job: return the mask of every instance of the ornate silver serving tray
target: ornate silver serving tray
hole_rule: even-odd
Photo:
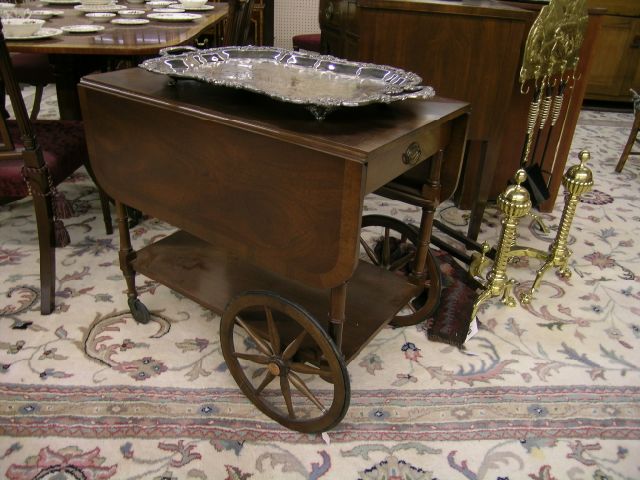
[[[192,47],[174,47],[160,51],[162,56],[144,61],[140,66],[150,71],[167,75],[173,78],[191,78],[217,85],[244,89],[267,95],[278,100],[307,106],[318,120],[323,119],[327,113],[338,107],[354,107],[375,103],[388,103],[411,98],[429,99],[435,95],[434,88],[421,85],[422,79],[418,75],[395,67],[355,62],[313,53],[292,51],[273,47],[242,47],[233,46],[199,50]]]

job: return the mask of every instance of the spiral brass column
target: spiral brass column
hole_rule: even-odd
[[[554,241],[551,245],[545,262],[537,272],[532,287],[520,295],[520,299],[523,304],[529,304],[533,297],[534,292],[539,288],[542,278],[548,269],[556,266],[560,275],[567,278],[571,276],[571,272],[567,265],[572,252],[567,246],[568,236],[580,196],[593,188],[593,178],[592,171],[584,164],[590,159],[590,153],[584,150],[579,153],[580,164],[570,167],[563,176],[562,183],[566,190],[565,204],[561,218],[558,232]]]
[[[516,242],[517,228],[520,218],[527,215],[531,208],[531,203],[528,191],[521,185],[526,179],[526,174],[523,169],[519,169],[514,176],[515,185],[511,185],[502,193],[498,196],[497,203],[504,217],[502,221],[502,228],[497,248],[496,256],[492,268],[487,275],[487,284],[474,302],[471,318],[475,318],[480,304],[492,297],[501,296],[502,302],[509,306],[515,306],[516,302],[511,293],[514,281],[508,278],[506,271],[510,253]]]

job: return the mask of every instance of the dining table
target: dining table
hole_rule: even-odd
[[[60,115],[61,119],[81,119],[77,87],[81,77],[92,72],[109,70],[136,65],[146,58],[157,56],[161,50],[170,47],[193,44],[198,37],[220,28],[228,13],[228,3],[209,3],[195,11],[185,11],[186,15],[153,15],[166,6],[152,2],[136,3],[121,0],[107,5],[99,6],[83,3],[78,0],[43,0],[17,6],[28,7],[33,18],[38,18],[37,10],[53,10],[56,14],[46,19],[40,34],[36,33],[30,37],[17,39],[5,36],[10,52],[47,54],[54,71]],[[114,18],[123,18],[118,12],[125,9],[145,11],[140,17],[150,22],[137,25],[126,25],[93,20],[87,13],[109,11],[117,14]],[[76,25],[91,26],[77,29],[68,29]]]

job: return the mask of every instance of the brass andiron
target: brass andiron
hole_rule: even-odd
[[[592,172],[585,164],[590,158],[590,153],[584,150],[579,153],[580,164],[570,167],[563,176],[562,183],[566,190],[565,204],[561,218],[558,232],[554,241],[551,245],[545,262],[539,270],[537,270],[535,279],[530,289],[520,295],[521,304],[529,304],[533,298],[533,294],[539,288],[543,275],[552,267],[557,267],[559,274],[567,279],[571,276],[571,272],[567,265],[572,252],[567,246],[568,236],[580,196],[593,188],[593,177]]]
[[[548,5],[544,6],[530,29],[524,51],[519,80],[521,94],[528,94],[533,89],[530,101],[524,142],[520,160],[520,168],[515,175],[515,184],[508,187],[498,198],[497,202],[503,216],[501,234],[494,252],[486,241],[481,247],[481,252],[473,252],[468,273],[483,286],[473,305],[472,320],[474,319],[481,304],[490,298],[500,296],[506,305],[515,306],[516,302],[511,293],[515,281],[507,276],[507,265],[512,258],[524,256],[540,259],[544,264],[536,273],[536,278],[530,290],[520,295],[522,303],[529,303],[545,272],[552,266],[558,266],[562,275],[569,276],[567,265],[571,253],[567,248],[568,234],[580,195],[590,189],[593,183],[590,170],[583,166],[589,156],[588,152],[580,152],[581,164],[568,170],[563,177],[563,183],[569,192],[556,239],[548,251],[516,245],[518,223],[523,216],[531,215],[544,232],[549,233],[540,216],[531,213],[532,201],[537,204],[546,199],[545,192],[549,182],[542,176],[542,159],[546,158],[551,132],[547,131],[546,140],[541,132],[546,128],[555,128],[561,119],[562,106],[566,92],[572,89],[588,19],[587,0],[550,0]],[[558,153],[557,146],[550,165],[552,172]],[[490,265],[490,269],[484,281],[484,272]]]
[[[514,177],[515,184],[510,186],[498,196],[497,203],[504,217],[502,221],[502,227],[494,261],[491,269],[486,277],[487,283],[473,304],[471,319],[475,318],[480,305],[490,298],[501,296],[501,301],[505,304],[512,307],[516,305],[515,298],[510,294],[515,281],[507,277],[507,263],[512,256],[511,251],[516,244],[517,228],[520,219],[528,214],[532,205],[528,191],[521,185],[526,179],[526,172],[519,168]],[[486,254],[488,250],[488,245],[484,245],[482,256],[476,257],[470,268],[471,275],[478,274],[486,262]]]

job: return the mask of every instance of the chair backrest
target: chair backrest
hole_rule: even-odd
[[[42,169],[45,165],[41,149],[37,142],[21,92],[13,67],[0,22],[0,79],[7,95],[8,95],[11,103],[24,148],[20,152],[16,152],[13,141],[8,131],[6,111],[0,117],[0,135],[2,143],[0,147],[0,162],[4,158],[14,158],[17,154],[23,157],[26,169]],[[42,184],[42,190],[46,190],[48,186]]]
[[[251,25],[251,17],[253,8],[254,0],[228,0],[228,6],[229,10],[224,34],[223,43],[224,46],[239,45],[247,45],[248,41],[249,32]]]

